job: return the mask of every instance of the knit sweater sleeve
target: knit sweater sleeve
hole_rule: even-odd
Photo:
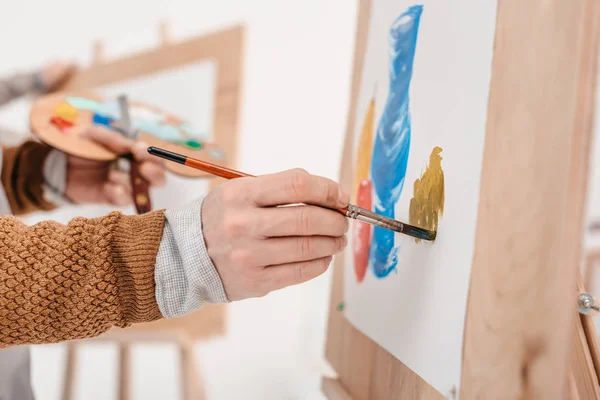
[[[134,323],[153,321],[162,317],[155,299],[154,267],[164,225],[164,212],[156,211],[144,215],[128,216],[115,212],[100,218],[76,218],[66,225],[47,221],[28,227],[12,216],[0,216],[0,347],[22,344],[41,344],[97,336],[114,326],[125,327]]]

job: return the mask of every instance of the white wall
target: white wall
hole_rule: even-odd
[[[91,41],[96,38],[104,38],[108,58],[156,45],[158,37],[157,25],[162,18],[171,21],[175,39],[188,37],[234,23],[244,22],[248,27],[243,97],[241,147],[238,165],[243,171],[258,174],[301,166],[317,174],[337,179],[348,100],[356,13],[356,1],[340,0],[291,2],[271,0],[224,0],[124,1],[108,0],[100,2],[22,0],[18,2],[3,2],[0,11],[3,17],[0,27],[0,73],[7,73],[58,58],[66,57],[85,64],[91,56]],[[226,337],[198,347],[198,355],[211,399],[297,399],[318,398],[318,376],[327,370],[322,359],[330,276],[327,275],[310,283],[273,294],[265,298],[238,303],[230,307],[229,333]],[[175,357],[169,346],[142,347],[136,354],[134,380],[145,384],[134,386],[134,399],[177,398]],[[78,398],[95,399],[111,398],[114,388],[114,348],[89,347],[82,356],[81,385],[77,388]],[[39,400],[57,399],[62,369],[48,366],[62,360],[61,346],[37,347],[34,354],[34,376]],[[0,114],[0,123],[25,128],[26,103],[18,103]]]
[[[108,0],[86,7],[74,0],[57,0],[50,2],[25,0],[2,6],[3,23],[0,27],[0,47],[2,51],[0,73],[10,72],[17,68],[24,68],[60,57],[67,57],[85,64],[91,59],[90,41],[96,38],[105,39],[107,55],[111,57],[154,46],[158,40],[158,23],[163,17],[171,21],[175,38],[183,38],[239,22],[246,22],[248,29],[242,128],[240,167],[258,173],[299,166],[308,167],[316,173],[337,177],[338,159],[327,146],[340,142],[348,98],[356,6],[356,1],[330,0],[326,2],[311,0],[294,3],[273,0],[169,1],[124,1]],[[285,149],[288,139],[298,138],[293,150]],[[275,150],[268,159],[260,149],[265,147]],[[305,163],[310,159],[319,160],[314,167]],[[338,142],[324,142],[330,139]]]

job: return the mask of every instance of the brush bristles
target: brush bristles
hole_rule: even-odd
[[[359,220],[364,222],[400,233],[408,235],[421,240],[433,241],[436,237],[436,232],[406,224],[396,220],[377,214],[373,212],[354,205],[349,205],[348,210],[345,215],[351,218]]]
[[[403,229],[397,232],[403,233],[416,238],[429,241],[434,241],[437,235],[437,231],[432,231],[417,227],[409,225],[404,224]]]

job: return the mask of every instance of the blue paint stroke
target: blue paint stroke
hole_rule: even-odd
[[[389,64],[390,73],[389,92],[385,107],[376,132],[371,167],[371,175],[374,191],[374,212],[395,219],[395,205],[399,198],[403,188],[405,179],[411,138],[411,122],[409,108],[409,88],[412,76],[419,24],[423,7],[419,5],[410,7],[393,22],[388,38],[390,59]],[[397,249],[394,245],[395,232],[375,226],[370,251],[370,265],[376,277],[384,278],[397,267]]]

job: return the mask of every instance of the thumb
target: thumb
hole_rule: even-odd
[[[92,142],[96,143],[117,154],[126,154],[131,152],[134,142],[121,134],[115,131],[102,126],[95,125],[91,125],[82,132],[81,136],[89,138]]]

